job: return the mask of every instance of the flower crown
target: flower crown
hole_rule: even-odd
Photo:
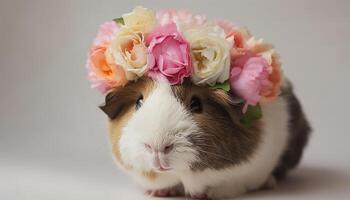
[[[227,21],[222,20],[208,21],[204,15],[194,15],[187,11],[163,10],[155,12],[149,9],[137,6],[133,11],[113,20],[102,24],[88,54],[87,67],[89,71],[89,78],[93,87],[105,93],[112,89],[123,87],[130,81],[134,81],[143,76],[147,76],[153,79],[160,77],[166,78],[171,85],[182,84],[186,77],[190,78],[195,85],[206,85],[210,87],[223,89],[227,92],[232,92],[238,96],[245,102],[243,110],[247,117],[246,122],[262,116],[258,102],[271,100],[280,94],[281,74],[279,59],[271,44],[264,43],[262,39],[256,39],[244,28],[238,27]]]

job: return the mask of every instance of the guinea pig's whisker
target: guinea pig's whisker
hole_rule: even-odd
[[[195,150],[191,148],[187,147],[183,148],[179,148],[175,149],[175,152],[180,153],[191,153],[195,152]]]
[[[198,143],[200,144],[196,144],[196,146],[202,146],[214,148],[216,147],[213,145],[211,145],[207,143]]]

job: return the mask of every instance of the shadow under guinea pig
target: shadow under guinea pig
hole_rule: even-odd
[[[291,171],[287,177],[283,180],[278,183],[276,188],[272,189],[264,190],[260,190],[243,195],[234,199],[246,200],[267,199],[269,200],[274,199],[280,199],[284,198],[289,199],[298,199],[298,197],[306,197],[313,194],[325,192],[330,190],[333,188],[338,189],[345,188],[345,179],[349,178],[348,175],[334,169],[330,169],[318,167],[300,166],[297,170]],[[157,198],[149,197],[144,199],[155,200],[193,200],[190,198],[181,197],[173,198]]]
[[[271,190],[262,190],[247,194],[239,198],[243,200],[258,199],[279,199],[289,197],[293,199],[298,199],[298,197],[306,197],[316,193],[320,193],[331,190],[332,187],[337,189],[345,187],[345,180],[347,175],[341,171],[337,171],[334,169],[329,169],[320,167],[300,166],[295,171],[291,171],[285,180],[280,181],[277,185],[277,187]]]

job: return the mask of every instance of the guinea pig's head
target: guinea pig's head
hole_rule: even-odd
[[[241,125],[240,120],[242,113],[242,105],[233,102],[231,95],[222,90],[208,87],[202,87],[192,84],[189,79],[180,85],[172,86],[165,81],[157,81],[144,77],[127,85],[123,88],[111,92],[107,95],[105,104],[100,108],[110,117],[110,138],[116,158],[124,166],[138,170],[162,172],[172,170],[202,170],[207,168],[218,169],[237,164],[246,160],[252,154],[259,139],[259,135]]]

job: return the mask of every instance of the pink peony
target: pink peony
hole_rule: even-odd
[[[118,25],[113,21],[110,21],[106,22],[101,25],[100,26],[96,37],[93,43],[94,46],[107,46],[109,43],[113,38],[115,36],[119,29]]]
[[[161,25],[165,25],[171,23],[175,23],[180,30],[184,31],[188,29],[198,27],[204,24],[207,20],[205,16],[203,15],[193,15],[191,12],[184,10],[165,9],[167,10],[161,10],[157,11],[156,15],[158,23]]]
[[[114,64],[110,64],[107,60],[105,54],[108,45],[119,29],[115,22],[106,22],[100,26],[97,36],[94,41],[92,46],[89,51],[87,63],[88,73],[89,80],[92,82],[92,87],[97,89],[103,93],[104,93],[113,88],[125,85],[127,81],[126,82],[125,74],[122,68]]]
[[[263,57],[259,56],[249,53],[237,58],[233,64],[230,74],[230,83],[231,87],[235,93],[246,101],[245,107],[243,109],[244,113],[246,110],[248,105],[255,105],[262,99],[264,94],[270,93],[269,91],[273,90],[275,84],[269,79],[273,71],[272,67],[268,63]]]
[[[177,30],[175,23],[171,23],[166,25],[157,27],[154,31],[150,33],[146,39],[147,44],[149,44],[149,53],[148,60],[149,70],[148,75],[152,78],[164,77],[168,80],[171,85],[180,84],[182,83],[184,78],[190,76],[192,73],[192,65],[190,57],[190,48],[188,43],[183,37]]]
[[[282,77],[281,67],[281,63],[279,62],[279,58],[278,54],[274,50],[272,45],[264,42],[263,41],[262,39],[257,40],[253,37],[251,37],[247,42],[246,44],[248,51],[255,55],[258,55],[262,57],[268,62],[269,66],[271,66],[271,72],[268,78],[269,80],[272,84],[272,88],[268,90],[264,90],[261,95],[262,97],[262,101],[270,101],[275,99],[280,93]]]

